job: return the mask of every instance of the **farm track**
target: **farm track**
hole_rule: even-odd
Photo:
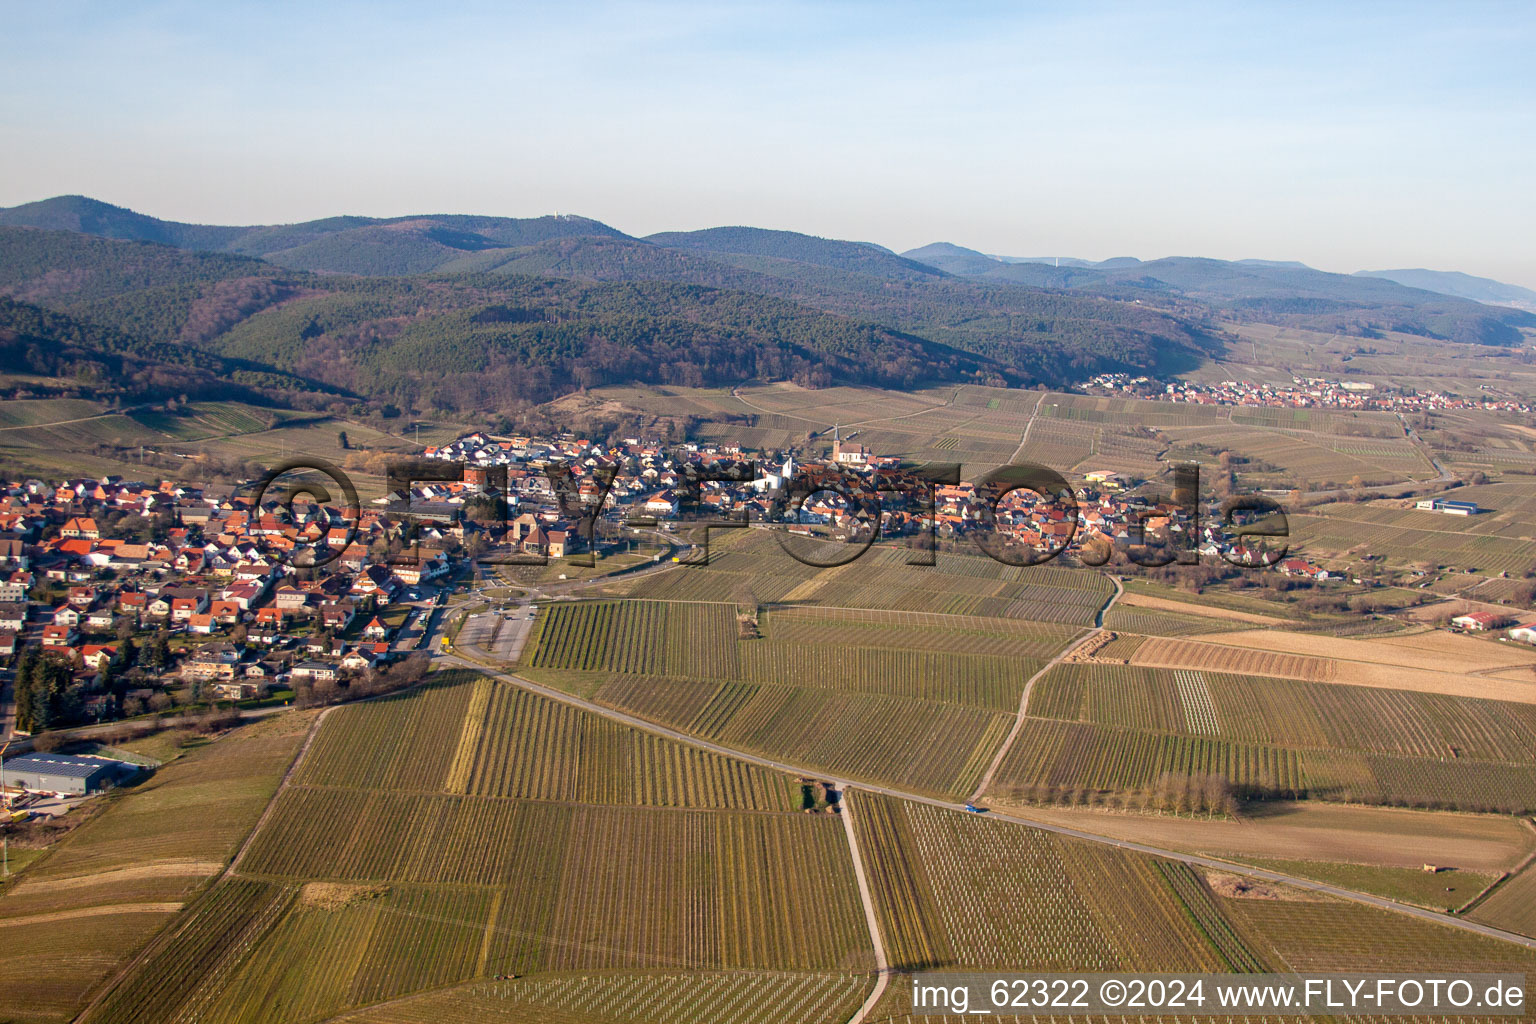
[[[214,881],[219,881],[234,873],[254,839],[275,812],[279,797],[288,786],[291,779],[304,759],[319,731],[322,723],[333,708],[327,707],[317,715],[306,735],[305,740],[289,765],[274,791],[271,799],[254,826],[247,835],[225,869]]]
[[[125,416],[144,407],[137,407],[130,409],[100,413],[89,416],[43,423],[31,424],[19,424],[0,426],[0,431],[29,430],[44,429],[87,422],[119,416]]]
[[[1021,441],[1008,461],[1016,464],[1028,443],[1030,434],[1039,414],[1039,409],[1048,393],[1042,392],[1037,399],[1021,437]]]
[[[1536,950],[1536,939],[1381,897],[1274,871],[1201,855],[1184,853],[1128,840],[1119,840],[1074,828],[1031,819],[1019,813],[992,810],[986,816],[1059,835],[1198,867],[1251,877],[1402,914]],[[714,743],[534,682],[455,655],[440,655],[445,662],[506,681],[549,699],[568,704],[625,725],[766,768],[793,775],[823,778],[843,789],[854,788],[946,810],[965,811],[965,805],[888,786],[837,778],[822,770],[793,765]]]
[[[864,427],[870,424],[892,422],[940,409],[953,406],[959,391],[958,387],[953,389],[947,401],[918,410],[895,416],[862,420],[841,425],[847,427]],[[731,387],[730,396],[746,406],[763,414],[801,420],[807,423],[816,424],[824,421],[812,419],[790,412],[775,411],[756,404],[750,401],[740,393],[740,389],[750,382],[744,382]],[[982,417],[978,416],[966,423]]]
[[[1536,849],[1533,849],[1526,857],[1508,871],[1502,873],[1470,900],[1457,909],[1457,914],[1468,914],[1485,902],[1498,890],[1514,879],[1529,871],[1536,871]],[[1529,829],[1536,833],[1536,819],[1522,817],[1521,822]]]
[[[970,799],[972,803],[979,799],[992,782],[996,773],[1004,761],[1026,721],[1028,706],[1033,688],[1038,680],[1091,640],[1104,633],[1104,618],[1119,598],[1124,595],[1124,589],[1118,577],[1110,577],[1116,589],[1096,614],[1094,628],[1088,631],[1061,651],[1028,679],[1021,694],[1019,709],[1013,726],[997,752]]]
[[[240,846],[220,873],[211,880],[192,902],[213,891],[219,883],[230,877],[253,840],[273,813],[280,796],[310,747],[319,730],[320,724],[331,709],[327,708],[315,717],[306,735],[305,740],[289,764],[261,815],[242,841]],[[139,953],[102,982],[94,994],[73,1020],[78,1021],[88,1020],[103,1000],[117,988],[121,982],[161,950],[174,937],[177,918],[172,919],[146,943]]]
[[[850,790],[844,790],[841,818],[846,832],[859,892],[875,956],[877,979],[874,989],[851,1019],[848,1024],[861,1024],[879,1002],[887,987],[890,973],[888,958],[880,931],[877,911],[868,880],[864,862],[858,842],[851,803],[849,798]]]

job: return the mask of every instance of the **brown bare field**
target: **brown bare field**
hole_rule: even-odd
[[[1297,902],[1327,902],[1330,898],[1311,891],[1274,884],[1243,876],[1220,872],[1208,871],[1204,874],[1213,891],[1218,895],[1231,899],[1249,899]]]
[[[1187,668],[1250,675],[1259,675],[1322,682],[1340,681],[1337,677],[1336,663],[1326,659],[1261,649],[1253,649],[1163,637],[1149,637],[1132,655],[1131,664],[1175,668]]]
[[[1262,615],[1214,606],[1155,597],[1127,591],[1117,600],[1117,605],[1139,607],[1219,619],[1270,626],[1284,625],[1288,620],[1278,617]]]
[[[1088,809],[1027,806],[1009,809],[1012,813],[1105,836],[1215,857],[1296,859],[1417,868],[1428,862],[1470,871],[1500,872],[1511,869],[1536,847],[1536,835],[1509,816],[1503,816],[1300,802],[1267,805],[1260,816],[1237,819],[1201,819],[1144,815]]]
[[[1536,704],[1536,673],[1514,679],[1470,673],[1478,671],[1521,671],[1518,666],[1457,664],[1457,659],[1449,655],[1389,646],[1370,641],[1262,630],[1204,636],[1199,640],[1152,638],[1138,648],[1131,660],[1131,664],[1257,675]],[[1327,657],[1322,651],[1340,652]]]
[[[1467,636],[1436,630],[1363,639],[1260,630],[1208,635],[1204,639],[1210,642],[1332,659],[1391,665],[1457,673],[1536,665],[1536,652],[1514,645],[1485,642]]]

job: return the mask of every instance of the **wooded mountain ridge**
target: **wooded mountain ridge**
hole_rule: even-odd
[[[1536,316],[1377,280],[1325,274],[1305,268],[1184,260],[1071,267],[1005,263],[955,246],[931,246],[902,255],[874,245],[741,226],[634,238],[598,221],[566,215],[524,219],[451,215],[391,218],[336,217],[294,225],[226,227],[168,222],[83,197],[62,197],[0,211],[0,293],[14,300],[0,309],[0,349],[13,372],[26,352],[36,364],[51,330],[69,335],[45,361],[52,375],[83,374],[103,386],[121,371],[134,398],[157,396],[165,381],[147,368],[193,366],[272,401],[305,406],[341,402],[387,403],[420,411],[507,413],[583,387],[630,381],[719,387],[749,378],[904,387],[950,381],[1059,386],[1110,369],[1161,374],[1189,368],[1222,351],[1221,317],[1304,324],[1372,336],[1388,329],[1481,344],[1515,344]]]

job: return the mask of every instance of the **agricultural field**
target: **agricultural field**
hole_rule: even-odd
[[[1169,610],[1118,603],[1104,615],[1104,627],[1119,632],[1142,634],[1149,637],[1175,637],[1227,631],[1233,628],[1233,623],[1229,620]]]
[[[877,903],[880,926],[893,963],[899,969],[960,970],[1300,971],[1529,970],[1536,955],[1518,946],[1277,885],[1250,885],[1231,875],[1207,873],[1176,862],[1115,850],[1005,823],[856,793],[851,806]],[[892,984],[872,1019],[919,1021],[910,1014],[910,985]]]
[[[1415,636],[1362,638],[1335,637],[1306,632],[1253,630],[1239,633],[1209,634],[1196,639],[1152,637],[1136,651],[1132,661],[1139,665],[1261,675],[1310,681],[1498,700],[1527,704],[1536,702],[1536,677],[1528,650],[1505,644],[1496,645],[1454,636],[1466,647],[1456,653],[1425,645],[1438,641],[1415,641]]]
[[[1029,970],[1220,970],[1221,956],[1189,919],[1183,898],[1168,884],[1150,859],[1020,826],[858,792],[852,796],[851,811],[867,867],[889,960],[898,970],[990,968]]]
[[[1037,683],[1031,695],[1028,720],[993,781],[999,796],[1050,800],[1068,794],[1112,794],[1115,801],[1155,786],[1164,774],[1225,778],[1239,794],[1313,797],[1411,806],[1523,812],[1536,808],[1536,708],[1531,705],[1380,688],[1313,683],[1219,672],[1155,668],[1135,664],[1158,639],[1153,637],[1134,649],[1130,665],[1083,663],[1058,665]]]
[[[1458,972],[1493,971],[1529,972],[1536,968],[1536,952],[1520,946],[1410,918],[1356,903],[1306,898],[1277,899],[1220,897],[1223,910],[1253,932],[1262,935],[1274,951],[1277,962],[1296,972],[1390,971],[1408,973],[1424,971]]]
[[[1453,913],[1469,902],[1500,877],[1496,873],[1447,868],[1436,872],[1425,871],[1422,865],[1411,867],[1388,867],[1372,864],[1341,863],[1286,859],[1261,859],[1248,861],[1259,867],[1282,872],[1297,877],[1311,879],[1443,912]]]
[[[783,777],[703,750],[630,729],[507,684],[445,671],[435,685],[333,713],[279,802],[298,799],[297,794],[352,790],[449,798],[463,796],[626,805],[780,811],[796,809],[798,794]],[[258,836],[251,853],[261,852],[265,836]],[[479,805],[450,800],[452,804],[470,808]],[[343,803],[354,797],[338,792]]]
[[[564,1024],[712,1024],[722,1021],[744,1024],[844,1024],[862,1004],[869,985],[867,978],[849,974],[754,971],[723,974],[663,972],[612,974],[543,975],[533,978],[468,985],[382,1006],[342,1018],[350,1024],[523,1024],[530,1020]]]
[[[930,793],[960,795],[972,787],[1010,726],[1025,681],[1080,632],[1067,625],[924,612],[790,605],[761,612],[758,638],[738,639],[735,604],[630,600],[553,604],[538,624],[522,661],[531,676],[700,736],[851,777],[893,781]]]
[[[1407,438],[1397,418],[1387,413],[1206,406],[1109,397],[1049,394],[1043,399],[1024,454],[1057,470],[1108,468],[1151,479],[1166,462],[1190,459],[1211,464],[1217,451],[1230,451],[1236,459],[1234,468],[1243,487],[1306,487],[1310,485],[1344,485],[1357,478],[1365,485],[1435,477],[1435,471],[1425,454]]]
[[[242,728],[162,768],[147,781],[106,798],[112,803],[35,861],[0,896],[0,972],[5,973],[10,1019],[29,1021],[71,1020],[84,1006],[89,993],[175,917],[177,911],[220,871],[256,822],[297,751],[313,716],[306,713],[279,716]]]
[[[908,564],[922,553],[878,544],[847,565],[820,569],[801,563],[782,550],[772,530],[747,530],[711,535],[709,565],[691,566],[613,583],[613,594],[658,599],[794,605],[934,613],[997,619],[1016,619],[1081,626],[1090,626],[1113,592],[1112,584],[1098,571],[1053,565],[1025,567],[1006,566],[982,555],[937,553],[935,566]]]
[[[462,989],[465,1006],[521,1006],[548,1005],[554,1015],[647,1004],[657,972],[701,972],[688,1003],[696,1013],[752,997],[754,971],[781,972],[787,1004],[829,1013],[863,1000],[873,959],[843,825],[830,814],[801,814],[801,784],[783,776],[640,732],[474,674],[449,671],[410,693],[333,709],[228,878],[193,902],[128,979],[108,993],[90,1020],[193,1019],[216,1024],[272,1020],[316,1020],[415,993],[511,976],[536,975],[537,987]],[[573,984],[574,972],[618,972],[615,985]]]
[[[833,689],[1006,709],[1016,706],[1022,681],[1074,638],[1079,631],[1058,625],[916,613],[794,607],[768,610],[759,615],[759,638],[736,639],[735,605],[631,600],[554,604],[536,627],[536,647],[523,660],[532,669],[561,669]]]
[[[1162,848],[1250,863],[1286,860],[1420,872],[1426,862],[1473,874],[1496,876],[1514,869],[1536,850],[1536,835],[1518,819],[1507,815],[1431,811],[1307,801],[1274,801],[1246,808],[1242,818],[1131,814],[1098,808],[1036,806],[1022,810],[1030,819],[1081,829],[1111,838],[1145,842]]]
[[[1527,864],[1520,871],[1500,884],[1469,914],[1473,919],[1501,928],[1536,937],[1536,872]]]
[[[632,411],[657,417],[699,416],[694,432],[698,439],[765,450],[831,443],[833,427],[839,427],[844,438],[855,439],[880,452],[922,460],[959,462],[982,469],[1005,463],[1015,451],[1039,394],[965,384],[902,393],[850,386],[809,390],[787,382],[725,389],[643,386],[594,388],[582,402],[567,396],[555,405]]]
[[[400,452],[415,449],[415,433],[408,439],[361,424],[328,416],[259,407],[235,402],[188,402],[171,411],[159,406],[117,410],[100,403],[75,399],[44,399],[7,402],[7,412],[0,416],[0,462],[12,475],[120,475],[136,478],[156,474],[198,483],[205,459],[274,463],[287,456],[318,456],[347,467],[365,500],[383,494],[382,460],[370,465],[367,452]],[[458,435],[459,425],[431,424],[421,431],[423,445]],[[142,464],[142,453],[179,460],[181,466],[174,474]],[[347,432],[350,449],[340,448],[339,433]]]
[[[1303,613],[1289,605],[1271,600],[1248,596],[1243,593],[1216,588],[1206,588],[1195,594],[1169,586],[1133,578],[1123,580],[1124,592],[1117,605],[1151,608],[1259,624],[1276,625],[1276,618],[1283,621],[1303,618]]]
[[[1529,507],[1529,485],[1498,485],[1457,489],[1444,494],[1449,499],[1486,502],[1490,512],[1470,517],[1452,516],[1414,509],[1410,502],[1390,501],[1327,504],[1287,513],[1295,551],[1313,559],[1351,560],[1367,555],[1382,559],[1387,566],[1451,566],[1497,577],[1501,572],[1519,578],[1536,566],[1536,526]]]

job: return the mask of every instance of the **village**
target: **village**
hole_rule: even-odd
[[[1070,559],[1101,566],[1111,554],[1149,566],[1217,560],[1239,567],[1271,566],[1280,576],[1316,585],[1339,577],[1301,558],[1274,558],[1258,545],[1228,536],[1214,505],[1143,493],[1157,485],[1110,471],[1089,472],[1056,501],[1020,488],[1007,492],[905,478],[900,463],[832,433],[830,443],[799,451],[749,452],[735,446],[626,438],[605,444],[572,436],[499,438],[479,431],[423,451],[425,459],[453,464],[448,480],[422,481],[349,510],[271,497],[256,503],[249,484],[220,490],[167,480],[149,484],[109,477],[49,483],[33,479],[0,483],[0,657],[16,668],[6,726],[24,734],[166,712],[189,705],[327,702],[425,650],[451,591],[473,575],[472,564],[543,563],[629,544],[639,526],[670,533],[690,521],[738,522],[841,541],[884,538],[970,547],[975,539],[993,556],[1026,565],[1066,551]],[[732,468],[748,461],[757,468],[750,478]]]
[[[1345,381],[1295,376],[1289,385],[1228,380],[1213,384],[1184,381],[1160,382],[1150,377],[1108,372],[1081,382],[1078,386],[1089,394],[1110,393],[1151,400],[1202,405],[1292,408],[1310,408],[1401,413],[1450,410],[1475,410],[1531,414],[1536,407],[1525,401],[1488,395],[1471,398],[1438,391],[1426,392],[1404,386],[1385,389],[1366,381]]]

